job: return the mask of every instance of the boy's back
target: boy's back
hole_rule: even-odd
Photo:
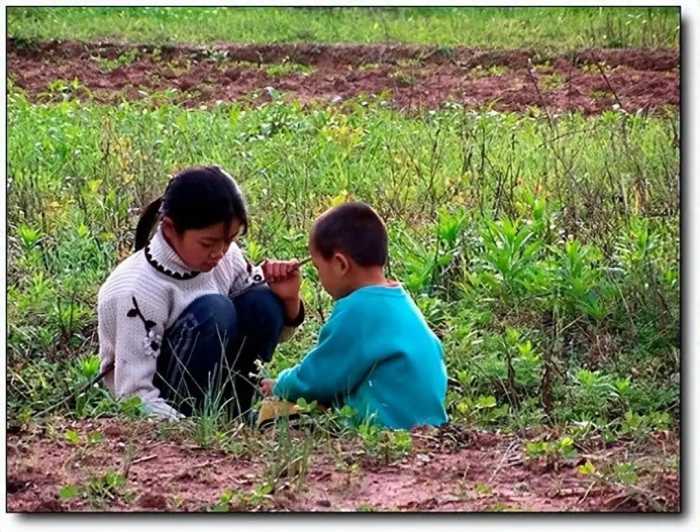
[[[417,425],[439,425],[448,421],[444,406],[447,380],[441,343],[429,327],[408,294],[398,284],[394,286],[373,285],[360,288],[338,300],[329,321],[323,328],[316,348],[309,353],[300,364],[280,374],[274,391],[276,395],[292,400],[302,397],[324,403],[344,403],[351,406],[361,420],[371,418],[378,424],[391,428],[410,428]]]

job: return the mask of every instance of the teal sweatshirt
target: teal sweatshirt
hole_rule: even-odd
[[[374,285],[361,288],[338,300],[328,321],[321,330],[317,346],[307,354],[299,364],[280,373],[273,391],[274,395],[293,402],[302,397],[309,401],[317,400],[321,404],[338,406],[346,403],[355,411],[358,421],[369,421],[388,428],[409,429],[417,425],[440,425],[446,422],[445,400],[447,380],[441,343],[428,326],[419,309],[401,286],[391,287]]]

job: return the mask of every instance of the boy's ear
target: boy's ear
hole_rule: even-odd
[[[333,257],[333,259],[336,263],[340,274],[346,274],[350,268],[350,264],[346,256],[342,253],[336,252]]]

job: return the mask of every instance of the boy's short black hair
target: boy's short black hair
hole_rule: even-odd
[[[315,223],[311,236],[312,245],[325,259],[329,259],[337,252],[341,252],[352,258],[354,262],[363,267],[382,266],[386,265],[388,254],[388,240],[386,228],[380,216],[367,204],[360,202],[349,202],[333,208],[324,213]]]

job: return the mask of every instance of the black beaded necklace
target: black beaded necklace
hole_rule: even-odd
[[[150,251],[150,243],[144,248],[144,252],[147,262],[158,271],[163,274],[176,279],[181,280],[188,280],[193,278],[197,276],[200,272],[196,271],[184,273],[174,272],[166,268],[153,258]]]

